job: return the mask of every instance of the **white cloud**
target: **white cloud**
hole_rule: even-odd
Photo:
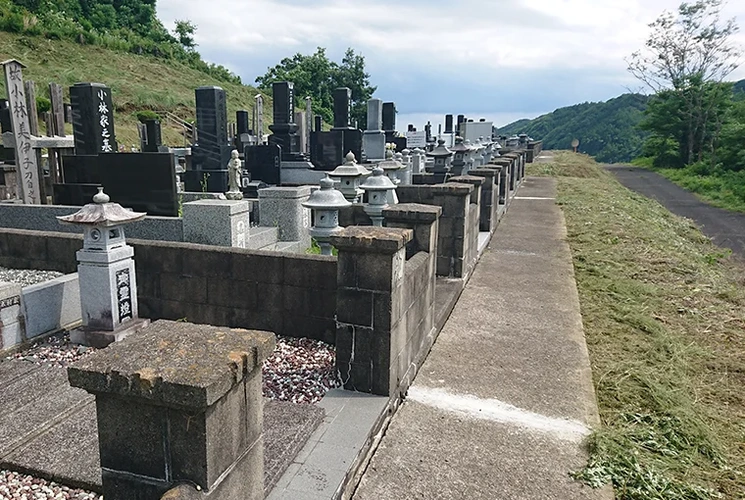
[[[395,100],[405,89],[418,86],[422,95],[434,92],[451,96],[456,106],[467,106],[473,96],[461,96],[462,89],[479,89],[487,94],[490,88],[507,99],[529,99],[536,93],[536,85],[529,85],[532,95],[520,95],[520,89],[504,78],[516,79],[522,74],[548,75],[545,85],[545,94],[588,96],[579,100],[608,99],[635,85],[626,71],[625,57],[642,47],[649,31],[648,25],[665,10],[676,10],[679,0],[475,0],[411,0],[394,2],[390,0],[327,0],[308,2],[297,0],[211,0],[158,0],[158,15],[168,27],[177,19],[191,19],[198,27],[196,40],[203,55],[210,61],[225,65],[250,82],[282,58],[298,52],[312,53],[318,45],[326,48],[330,57],[338,60],[348,46],[365,56],[368,70],[384,98]],[[732,2],[725,7],[724,17],[738,16],[741,23],[745,23],[745,2]],[[420,95],[410,113],[425,112],[448,107],[447,103],[423,110]],[[555,98],[555,105],[543,103],[534,110],[568,104]],[[736,79],[745,78],[744,66],[731,76]],[[736,39],[745,46],[745,33],[739,33]],[[564,90],[556,89],[554,80],[561,80]],[[399,102],[400,111],[407,103]]]

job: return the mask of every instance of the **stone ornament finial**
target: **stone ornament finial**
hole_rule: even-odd
[[[97,194],[93,196],[93,202],[97,204],[103,204],[108,203],[110,202],[110,198],[104,191],[104,186],[100,186],[96,189],[98,189],[98,193]]]

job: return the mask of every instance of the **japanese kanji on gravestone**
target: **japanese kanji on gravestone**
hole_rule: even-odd
[[[115,138],[113,107],[111,88],[99,83],[78,83],[70,87],[70,94],[73,111],[73,127],[76,155],[93,155],[116,152],[118,148]]]
[[[5,75],[5,86],[7,90],[10,113],[10,118],[13,135],[15,141],[16,159],[18,182],[18,196],[24,203],[33,204],[41,203],[39,184],[39,172],[35,152],[32,146],[28,112],[26,102],[22,73],[23,66],[18,60],[9,60],[2,63]]]

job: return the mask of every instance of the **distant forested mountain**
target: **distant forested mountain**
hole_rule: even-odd
[[[570,149],[572,140],[576,138],[580,140],[579,150],[593,156],[600,162],[627,162],[640,155],[647,133],[637,127],[641,120],[649,97],[638,94],[624,94],[607,102],[584,103],[558,109],[551,113],[529,120],[519,120],[499,129],[499,134],[508,135],[526,133],[532,137],[544,141],[544,149]]]

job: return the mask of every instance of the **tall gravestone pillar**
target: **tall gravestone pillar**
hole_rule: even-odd
[[[118,150],[115,135],[112,97],[111,88],[99,83],[76,83],[70,89],[76,155],[95,155],[114,152]]]
[[[367,103],[367,125],[366,130],[363,135],[363,148],[366,154],[367,160],[381,160],[385,159],[385,149],[386,137],[385,133],[382,129],[382,116],[383,102],[379,99],[370,99]]]
[[[185,187],[187,191],[228,192],[228,172],[227,167],[232,149],[228,138],[226,92],[220,87],[207,86],[196,89],[195,93],[196,99],[197,143],[192,146],[192,169],[185,173]]]
[[[393,142],[396,130],[396,110],[395,103],[391,102],[382,103],[382,127],[386,137],[386,142]]]
[[[143,140],[141,146],[141,150],[144,152],[158,152],[162,144],[162,135],[161,124],[159,120],[146,120],[144,123],[144,127]]]
[[[449,114],[445,115],[445,134],[450,134],[454,132],[453,129],[453,116],[452,114]]]
[[[294,121],[294,93],[293,82],[274,82],[273,87],[273,125],[268,126],[273,133],[269,138],[269,144],[275,145],[281,147],[281,153],[282,161],[305,161],[304,155],[300,153],[300,142],[297,134],[298,126]]]
[[[356,158],[362,158],[362,132],[358,129],[351,126],[351,116],[352,100],[351,89],[345,87],[341,87],[334,90],[334,126],[331,133],[334,134],[335,156],[333,159],[329,158],[325,163],[338,166],[344,162],[347,153],[352,152]]]

